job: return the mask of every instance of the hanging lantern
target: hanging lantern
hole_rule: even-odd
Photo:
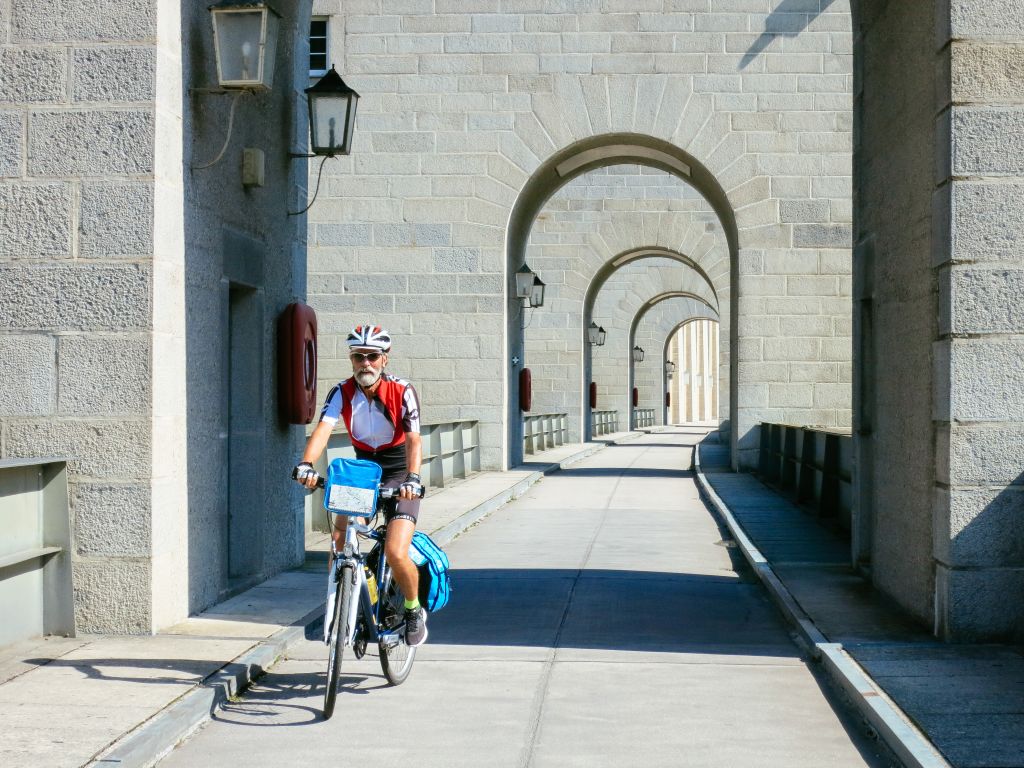
[[[545,284],[539,277],[535,275],[529,299],[529,303],[532,308],[538,308],[542,306],[544,302]]]
[[[311,147],[313,154],[325,156],[346,155],[350,154],[354,132],[359,94],[344,83],[341,77],[333,67],[316,83],[305,90],[308,102]]]
[[[530,299],[532,295],[534,283],[536,276],[525,263],[515,272],[516,297],[522,299]]]

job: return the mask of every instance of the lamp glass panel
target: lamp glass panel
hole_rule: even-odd
[[[596,324],[592,322],[588,328],[588,342],[593,345],[597,345],[599,342],[599,336],[600,330]]]
[[[530,305],[535,308],[543,306],[544,298],[545,285],[538,277],[532,286],[530,298]]]
[[[525,266],[515,273],[516,287],[516,297],[526,299],[531,297],[534,283],[535,275]]]
[[[601,326],[598,330],[598,339],[597,343],[599,347],[600,346],[605,344],[606,336],[606,331]]]
[[[349,154],[351,141],[350,123],[354,123],[355,103],[356,99],[345,96],[322,95],[310,94],[310,113],[312,146],[314,152],[326,154],[331,153]]]
[[[264,10],[257,9],[241,11],[214,11],[220,85],[261,85],[261,59]]]

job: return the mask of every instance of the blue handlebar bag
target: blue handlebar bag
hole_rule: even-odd
[[[334,514],[365,517],[372,516],[376,510],[377,498],[382,471],[380,465],[372,461],[347,458],[336,458],[329,464],[324,497],[324,505],[327,511]]]

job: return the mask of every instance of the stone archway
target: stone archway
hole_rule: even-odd
[[[627,391],[632,391],[636,383],[636,367],[632,361],[631,352],[636,343],[636,331],[644,317],[655,307],[664,302],[675,299],[683,299],[687,300],[685,312],[689,318],[704,317],[718,321],[719,317],[717,309],[700,296],[684,291],[669,291],[650,298],[638,309],[631,322],[628,337],[628,351],[630,355],[629,359]],[[630,410],[630,426],[633,427],[632,414]]]
[[[594,351],[586,341],[587,328],[594,316],[595,306],[602,291],[612,278],[628,267],[646,261],[667,260],[679,263],[685,272],[694,274],[707,291],[700,294],[683,291],[674,294],[664,291],[657,295],[674,296],[690,296],[710,307],[718,315],[721,310],[721,304],[715,282],[694,258],[674,250],[660,246],[646,246],[628,250],[609,259],[596,273],[588,286],[584,302],[581,326],[584,354],[582,359],[581,392],[582,423],[586,425],[585,438],[590,439],[590,421],[586,416],[588,409],[587,399],[585,395],[591,381],[595,380],[594,361]],[[629,361],[628,353],[632,346],[632,341],[626,347],[627,356],[623,360]],[[633,334],[628,332],[627,338],[631,338]]]
[[[587,138],[565,147],[539,166],[523,187],[510,214],[505,240],[506,261],[505,304],[506,327],[504,364],[506,372],[505,406],[507,421],[505,446],[506,466],[515,465],[521,458],[521,420],[518,404],[518,372],[511,358],[519,356],[523,343],[522,330],[517,320],[517,302],[509,284],[510,278],[524,262],[526,247],[534,220],[546,201],[560,188],[574,178],[592,170],[613,165],[640,165],[662,170],[693,186],[709,204],[726,239],[730,264],[730,285],[735,285],[738,277],[739,237],[735,214],[723,187],[709,170],[690,154],[666,141],[642,134],[615,133]],[[730,311],[735,321],[736,303],[730,302]],[[736,409],[736,398],[730,398],[730,409]],[[736,322],[730,322],[730,333],[735,334]],[[735,389],[735,379],[729,389]]]
[[[689,325],[707,318],[689,318],[678,323],[667,332],[662,350],[662,359],[668,361],[670,357],[669,350],[674,337]],[[721,390],[721,366],[719,366],[719,374],[714,380],[713,385],[719,394]],[[720,422],[722,417],[721,408],[721,400],[718,394],[714,395],[718,402],[719,407],[715,410],[717,418]],[[669,423],[669,408],[666,404],[665,411],[665,423]],[[683,368],[677,363],[676,375],[681,377]],[[669,390],[668,381],[668,377],[666,372],[664,385],[666,390]],[[717,339],[717,332],[714,337]]]

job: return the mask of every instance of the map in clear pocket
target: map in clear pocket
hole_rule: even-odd
[[[333,484],[330,488],[327,505],[330,510],[336,512],[363,515],[371,515],[375,510],[375,490]]]

